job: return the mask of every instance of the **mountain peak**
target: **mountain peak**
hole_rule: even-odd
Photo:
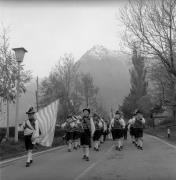
[[[109,50],[103,46],[101,45],[96,45],[94,46],[86,53],[87,55],[95,57],[100,60],[102,59],[102,57],[106,56],[109,52]]]

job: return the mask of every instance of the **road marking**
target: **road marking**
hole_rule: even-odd
[[[164,140],[161,139],[155,136],[150,135],[146,135],[151,137],[152,137],[152,138],[157,140],[165,144],[166,145],[167,145],[175,149],[176,149],[176,146],[169,143]]]
[[[64,146],[65,148],[64,144],[63,146],[61,146],[53,148],[39,152],[33,153],[33,156],[39,156],[45,153],[57,150],[62,150],[60,151],[64,150]],[[16,158],[13,158],[8,160],[4,160],[0,162],[0,167],[1,167],[5,164],[11,163],[18,160],[25,158],[26,158],[26,155],[21,156]]]
[[[75,178],[73,179],[76,180],[80,180],[82,178],[92,169],[105,158],[105,156],[110,153],[112,150],[114,146],[115,145],[111,146],[105,154],[106,155],[102,157],[101,159],[96,162],[93,163],[80,174]]]

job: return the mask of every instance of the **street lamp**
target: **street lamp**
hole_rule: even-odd
[[[28,51],[22,47],[18,48],[13,48],[14,52],[15,52],[16,60],[18,64],[17,80],[17,85],[16,90],[17,88],[16,101],[16,111],[15,126],[15,142],[18,142],[18,127],[19,111],[19,91],[20,75],[20,63],[22,63],[24,58],[24,54]]]

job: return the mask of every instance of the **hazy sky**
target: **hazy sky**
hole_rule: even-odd
[[[32,70],[34,76],[38,75],[40,77],[47,76],[52,68],[57,62],[60,56],[62,56],[66,53],[72,53],[77,61],[88,49],[97,44],[101,44],[110,49],[117,50],[119,49],[119,44],[123,28],[119,18],[119,8],[123,7],[125,3],[121,1],[107,4],[108,3],[93,3],[87,4],[85,3],[81,4],[77,2],[64,4],[63,2],[58,3],[54,2],[50,3],[33,3],[20,3],[11,1],[7,3],[3,2],[0,3],[0,21],[6,26],[10,26],[10,37],[11,47],[25,47],[28,51],[24,59],[25,68]]]

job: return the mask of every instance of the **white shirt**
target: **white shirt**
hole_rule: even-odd
[[[119,122],[124,130],[125,127],[125,123],[124,119],[120,118],[119,121]],[[113,118],[110,123],[110,131],[113,126],[114,128],[114,123],[115,119]]]
[[[128,130],[130,128],[133,123],[134,125],[135,120],[136,119],[132,118],[128,121],[129,126],[128,124]]]
[[[27,135],[32,135],[33,140],[34,139],[38,137],[39,137],[39,125],[37,120],[35,120],[34,124],[35,122],[35,129],[34,129],[29,120],[27,120],[23,122],[22,127],[24,131],[24,135],[26,136]],[[28,127],[26,127],[27,124]]]

